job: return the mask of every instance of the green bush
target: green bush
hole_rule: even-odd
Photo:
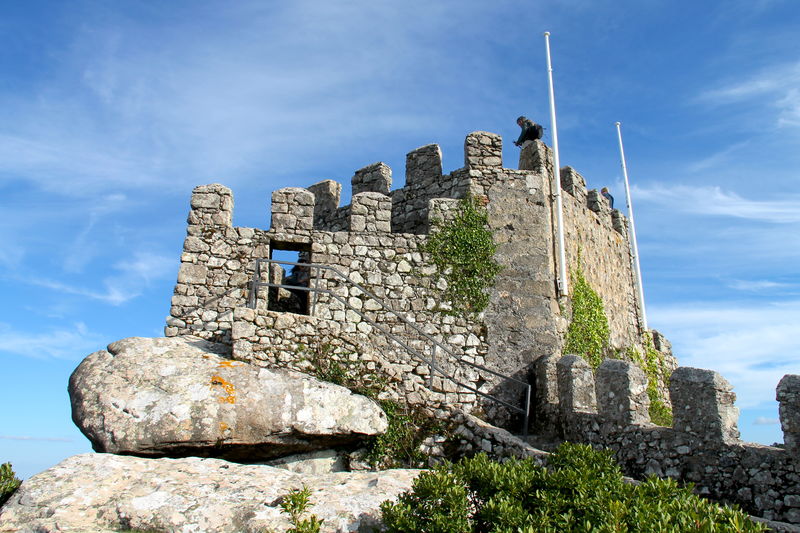
[[[396,503],[384,502],[381,507],[384,524],[390,532],[463,533],[468,532],[534,533],[545,532],[683,532],[687,531],[726,532],[766,531],[765,527],[750,521],[741,511],[717,505],[693,495],[690,487],[681,487],[674,480],[650,478],[639,486],[625,483],[620,470],[609,452],[592,450],[589,446],[568,444],[559,447],[549,459],[547,468],[538,467],[531,459],[519,460],[513,459],[501,464],[490,460],[483,454],[451,464],[441,465],[432,471],[421,474],[414,483],[412,491],[402,494]]]
[[[289,515],[289,520],[292,525],[285,533],[319,533],[321,527],[324,521],[313,514],[306,518],[301,518],[306,511],[310,503],[311,490],[305,484],[302,490],[298,489],[292,489],[289,493],[282,497],[280,504],[281,512]]]
[[[10,463],[5,463],[0,466],[0,505],[3,505],[17,489],[20,486],[21,482],[15,475],[13,471]]]
[[[425,415],[418,409],[408,405],[403,405],[390,400],[379,400],[379,404],[388,417],[388,427],[385,433],[372,438],[367,447],[367,453],[365,458],[372,466],[381,468],[416,467],[426,466],[426,456],[420,450],[421,443],[429,436],[446,432],[442,423]]]
[[[458,210],[453,220],[445,223],[437,223],[437,231],[431,233],[422,250],[428,253],[440,276],[446,280],[447,286],[442,295],[443,299],[450,303],[451,309],[445,313],[455,315],[466,315],[482,312],[489,304],[489,295],[487,290],[493,286],[501,267],[493,258],[496,248],[491,231],[488,228],[488,216],[482,203],[476,197],[468,196],[460,201]]]

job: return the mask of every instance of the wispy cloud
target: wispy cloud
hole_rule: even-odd
[[[737,143],[713,154],[699,161],[697,161],[688,165],[688,169],[692,172],[698,172],[716,167],[728,160],[732,154],[741,150],[749,144],[748,140],[743,142]]]
[[[736,79],[707,91],[698,96],[698,101],[706,105],[726,105],[759,99],[776,109],[777,113],[776,118],[778,125],[791,126],[800,126],[800,92],[797,88],[800,83],[800,62],[794,62],[772,65],[760,71],[744,77],[740,76]]]
[[[719,372],[734,385],[741,406],[752,406],[774,399],[775,387],[784,374],[797,373],[800,354],[800,339],[797,335],[797,325],[800,321],[800,300],[779,303],[739,304],[727,302],[696,302],[671,306],[654,306],[647,309],[652,325],[672,339],[676,355],[682,365],[713,369]]]
[[[116,273],[108,276],[102,281],[103,289],[99,290],[71,284],[45,277],[30,277],[19,278],[23,282],[67,294],[71,294],[105,302],[112,305],[121,305],[139,296],[153,281],[164,278],[175,271],[177,263],[175,258],[149,252],[142,251],[134,253],[130,258],[113,264],[113,269]]]
[[[57,442],[73,442],[73,439],[56,437],[42,437],[24,436],[4,435],[0,435],[0,440],[25,441],[34,441]]]
[[[778,419],[759,416],[753,421],[753,425],[778,425],[781,423]]]
[[[35,358],[79,359],[103,346],[102,337],[89,331],[84,323],[75,323],[71,328],[53,329],[47,332],[39,332],[35,333],[15,330],[8,324],[0,323],[0,353],[4,352],[14,355]]]
[[[741,291],[757,292],[766,290],[779,289],[785,289],[793,286],[791,284],[774,282],[775,281],[763,280],[732,280],[726,285],[730,288]]]
[[[649,187],[637,186],[633,187],[633,193],[637,201],[646,202],[663,206],[675,211],[704,215],[724,216],[749,220],[779,224],[800,224],[800,195],[785,195],[779,200],[757,200],[744,198],[733,192],[726,191],[718,186],[693,187],[684,185],[670,186],[657,184]]]

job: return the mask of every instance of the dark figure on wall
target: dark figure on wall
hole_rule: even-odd
[[[543,128],[524,116],[517,117],[517,124],[521,129],[520,135],[514,145],[520,146],[527,141],[534,141],[541,138],[543,134]]]

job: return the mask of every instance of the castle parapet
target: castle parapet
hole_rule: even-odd
[[[632,363],[626,361],[606,359],[597,369],[596,376],[596,390],[599,414],[606,419],[621,425],[637,424],[642,425],[649,423],[650,419],[648,412],[650,402],[647,392],[648,379],[642,370]]]
[[[388,195],[392,184],[392,173],[391,168],[382,162],[378,162],[360,169],[355,172],[351,182],[351,193],[353,196],[365,192],[375,192]],[[441,176],[441,154],[439,157],[439,173]]]
[[[596,213],[600,216],[610,216],[611,208],[607,199],[600,194],[600,192],[595,189],[587,191],[586,199],[587,205],[590,210]]]
[[[438,144],[431,144],[416,149],[408,153],[406,157],[406,188],[427,188],[432,187],[434,190],[442,177],[442,155],[441,150]]]
[[[390,197],[384,194],[377,192],[363,192],[352,196],[350,219],[350,231],[357,232],[391,232],[392,201]]]
[[[611,217],[612,225],[613,229],[619,233],[623,236],[627,238],[627,222],[626,218],[620,211],[616,209],[611,209]]]
[[[739,412],[734,403],[736,397],[729,382],[716,372],[709,370],[686,367],[680,367],[672,373],[670,381],[670,394],[674,418],[673,427],[677,430],[695,435],[705,440],[729,443],[737,443],[740,435],[737,425]]]
[[[189,225],[217,226],[232,227],[233,199],[232,191],[219,183],[194,187],[191,199],[191,209],[187,221]]]
[[[313,216],[314,222],[314,227],[318,229],[323,229],[327,227],[336,215],[340,201],[342,185],[334,180],[325,180],[312,185],[307,188],[313,194],[315,199]]]
[[[534,381],[533,385],[534,399],[533,405],[534,411],[533,426],[537,433],[554,433],[557,428],[559,405],[559,397],[557,371],[557,363],[560,356],[556,354],[549,354],[539,358],[534,362],[533,369]]]
[[[272,194],[271,227],[272,232],[295,233],[309,234],[313,227],[315,200],[315,194],[304,188],[288,187],[276,190]]]
[[[582,175],[578,173],[575,169],[569,166],[567,166],[560,169],[560,177],[562,189],[576,198],[580,203],[586,203],[587,190],[586,187],[586,182]]]
[[[524,144],[520,152],[520,156],[518,168],[521,170],[529,170],[547,176],[552,176],[553,160],[551,149],[540,140],[529,142]]]
[[[559,359],[557,363],[557,378],[559,398],[559,406],[563,414],[580,413],[597,413],[594,376],[591,366],[582,358],[576,355],[568,355]]]
[[[784,443],[786,451],[796,457],[800,457],[800,375],[785,375],[778,384],[776,392],[776,398],[779,403],[779,414],[784,437]]]
[[[466,138],[464,147],[465,157],[465,167],[472,169],[490,167],[502,168],[502,139],[499,135],[482,131],[471,132]]]

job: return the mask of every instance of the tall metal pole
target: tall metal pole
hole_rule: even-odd
[[[615,122],[618,135],[621,163],[624,179],[628,214],[629,232],[629,241],[632,252],[636,281],[637,297],[641,313],[642,326],[644,331],[648,331],[648,326],[646,314],[642,280],[639,256],[635,229],[634,214],[631,200],[628,176],[621,132],[621,122]]]
[[[560,295],[565,297],[569,292],[565,252],[562,196],[561,195],[559,152],[553,80],[549,38],[551,32],[544,32],[545,39],[549,86],[550,113],[553,148],[553,187],[556,206],[558,249],[558,277],[557,282]]]

